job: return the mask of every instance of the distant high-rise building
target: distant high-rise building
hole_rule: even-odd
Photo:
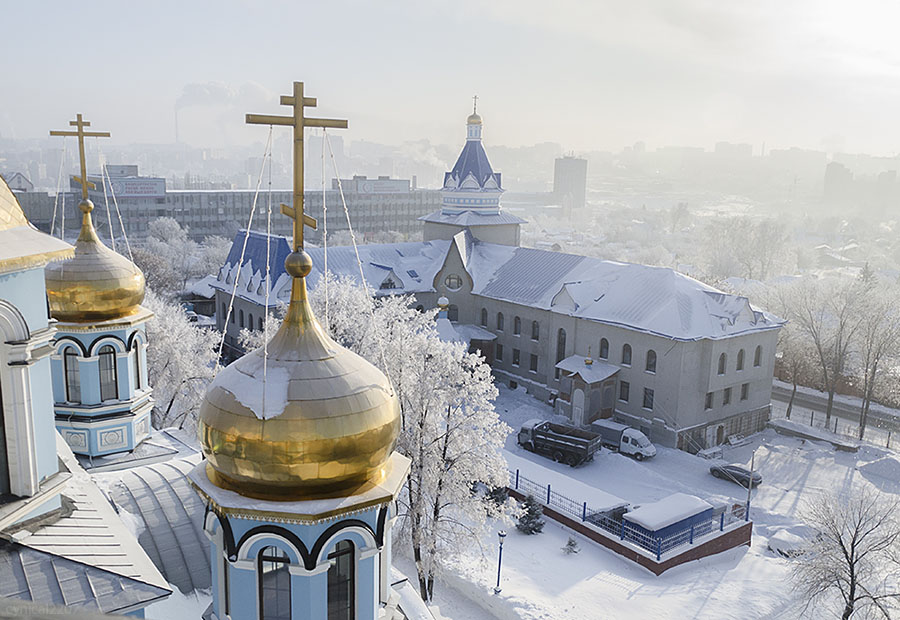
[[[582,209],[585,205],[587,160],[573,156],[565,156],[555,160],[554,175],[554,193],[556,198],[563,206],[566,211]]]

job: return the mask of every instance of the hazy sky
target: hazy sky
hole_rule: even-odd
[[[112,131],[117,142],[174,142],[175,105],[179,104],[180,139],[198,146],[265,140],[266,128],[242,126],[244,112],[278,113],[277,94],[288,93],[293,79],[306,81],[307,93],[320,99],[317,114],[349,118],[348,138],[392,143],[423,138],[440,143],[460,143],[474,92],[478,94],[487,143],[518,145],[554,140],[570,150],[615,149],[642,139],[651,148],[668,144],[711,146],[718,140],[785,146],[895,154],[900,136],[900,40],[896,34],[900,5],[896,2],[832,0],[631,0],[611,2],[596,0],[462,0],[438,3],[424,0],[247,2],[231,1],[4,2],[0,49],[6,82],[0,88],[0,135],[38,138],[82,112],[99,128]]]

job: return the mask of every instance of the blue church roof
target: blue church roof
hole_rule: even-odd
[[[244,265],[251,264],[251,273],[260,272],[266,274],[266,234],[262,232],[250,231],[244,256]],[[291,251],[291,247],[286,238],[282,236],[272,235],[269,247],[269,264],[271,276],[271,282],[276,282],[278,278],[284,271],[284,260]],[[229,253],[226,259],[226,264],[237,265],[240,259],[245,236],[248,231],[242,230],[236,233]]]
[[[455,178],[459,183],[471,173],[482,188],[487,180],[493,176],[499,188],[501,184],[501,174],[493,172],[488,158],[480,140],[467,140],[465,145],[458,159],[451,172],[445,173],[444,183],[446,186],[448,178]]]

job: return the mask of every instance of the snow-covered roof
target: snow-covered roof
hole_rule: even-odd
[[[698,514],[713,507],[710,503],[695,496],[682,493],[676,493],[658,501],[642,505],[638,508],[624,514],[623,518],[650,531],[656,531]]]
[[[378,294],[402,294],[434,291],[433,284],[436,275],[443,265],[451,242],[447,239],[423,242],[410,242],[386,244],[357,245],[366,282]],[[360,278],[356,254],[352,246],[328,247],[328,272],[347,276],[358,282]],[[313,269],[307,279],[309,286],[315,288],[325,268],[325,248],[312,248],[307,250],[313,261]]]
[[[203,531],[204,503],[191,486],[186,476],[202,458],[197,454],[190,457],[142,466],[109,474],[102,474],[97,477],[109,485],[108,494],[124,520],[133,523],[138,542],[168,582],[185,594],[210,587],[210,571],[208,541]]]
[[[472,340],[485,341],[496,340],[496,335],[476,325],[453,323],[444,317],[439,317],[436,321],[436,327],[441,340],[449,342],[460,342],[468,345]]]
[[[483,213],[470,210],[466,210],[459,213],[446,213],[439,211],[419,217],[420,221],[436,223],[451,224],[461,226],[477,226],[507,224],[518,224],[525,223],[525,220],[509,213],[504,211]]]
[[[212,298],[214,295],[214,290],[213,286],[217,281],[217,277],[213,275],[207,275],[197,281],[188,284],[186,291],[189,293],[206,298]]]
[[[600,382],[614,375],[619,369],[619,367],[599,360],[592,360],[591,364],[585,364],[587,357],[576,355],[572,355],[557,363],[555,367],[567,372],[580,375],[585,382],[589,384]]]
[[[746,297],[727,294],[668,268],[647,266],[528,248],[521,248],[476,242],[469,263],[469,272],[474,282],[473,293],[486,297],[526,305],[599,322],[623,326],[679,340],[713,339],[781,327],[783,320],[752,307]]]

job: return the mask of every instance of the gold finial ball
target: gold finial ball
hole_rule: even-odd
[[[84,213],[91,213],[94,208],[94,204],[88,199],[83,199],[79,205],[80,210]]]
[[[313,263],[310,255],[301,249],[293,252],[286,257],[285,262],[285,269],[290,276],[294,278],[306,277],[311,271]]]
[[[442,296],[437,300],[437,304],[440,309],[447,309],[449,305],[449,301],[447,297],[443,296]]]

